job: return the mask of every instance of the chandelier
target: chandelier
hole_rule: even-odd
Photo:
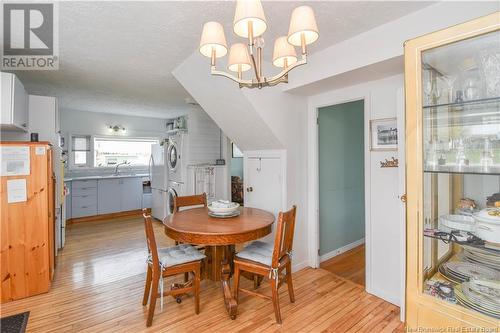
[[[307,46],[318,39],[319,34],[313,10],[308,6],[301,6],[294,9],[292,13],[287,37],[286,35],[275,39],[272,64],[282,70],[277,75],[270,77],[264,77],[262,70],[262,52],[264,45],[263,35],[267,28],[266,18],[260,0],[237,0],[233,26],[233,31],[237,36],[247,39],[247,45],[240,43],[236,43],[230,46],[227,68],[230,72],[236,73],[234,75],[225,71],[217,70],[216,65],[216,59],[223,57],[227,54],[228,50],[223,27],[220,23],[212,21],[205,23],[203,27],[199,49],[202,55],[211,58],[211,74],[228,78],[238,83],[240,88],[244,87],[251,88],[260,88],[288,82],[288,73],[293,69],[307,63]],[[254,77],[250,79],[245,79],[242,73],[253,69]],[[301,60],[298,60],[295,47],[301,47]]]

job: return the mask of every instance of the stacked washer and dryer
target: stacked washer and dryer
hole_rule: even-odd
[[[215,161],[221,157],[221,148],[225,140],[219,128],[207,114],[201,108],[197,107],[192,109],[183,121],[187,123],[186,129],[169,131],[168,138],[163,145],[153,145],[150,163],[150,170],[152,193],[152,216],[160,220],[173,213],[174,197],[179,196],[199,194],[205,191],[203,186],[197,186],[200,182],[199,175],[200,168],[215,169],[214,176],[206,180],[213,183],[209,186],[214,189],[211,199],[228,199],[230,191],[230,176],[226,166],[215,166]]]

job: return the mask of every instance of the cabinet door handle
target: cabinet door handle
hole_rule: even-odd
[[[253,187],[249,186],[251,187],[247,187],[246,191],[249,192],[253,192]]]
[[[83,195],[82,198],[84,198],[88,197],[88,195]]]
[[[83,206],[80,208],[88,208],[88,206]]]

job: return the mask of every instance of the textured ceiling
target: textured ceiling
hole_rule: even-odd
[[[228,44],[240,40],[232,32],[231,26],[235,5],[232,1],[220,2],[211,1],[195,2],[186,1],[164,2],[59,2],[59,27],[60,67],[59,71],[21,71],[17,73],[30,93],[57,96],[61,108],[100,112],[159,117],[169,117],[181,113],[188,108],[184,100],[188,95],[171,74],[172,70],[197,49],[202,26],[205,21],[216,20],[224,24]],[[325,2],[315,1],[306,3],[314,8],[320,31],[320,39],[309,48],[312,53],[367,30],[427,6],[430,2],[401,1],[373,2],[331,1]],[[276,1],[263,3],[269,27],[265,35],[267,46],[265,53],[266,60],[270,59],[274,38],[287,33],[290,15],[293,9],[305,2]],[[207,58],[207,76],[210,62]]]

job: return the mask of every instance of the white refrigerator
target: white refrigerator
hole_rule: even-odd
[[[149,162],[149,171],[151,183],[152,197],[152,204],[151,213],[153,217],[159,220],[163,220],[167,215],[168,209],[167,205],[168,197],[168,167],[166,162],[167,154],[167,144],[162,145],[156,144],[152,145],[150,161]]]

